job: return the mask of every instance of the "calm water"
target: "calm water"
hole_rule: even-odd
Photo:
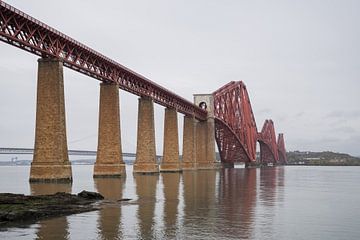
[[[77,193],[82,190],[97,191],[104,195],[107,200],[102,210],[86,213],[40,221],[32,225],[13,228],[0,229],[0,239],[277,239],[360,239],[360,167],[283,167],[264,169],[229,169],[214,171],[204,171],[161,174],[157,176],[132,176],[132,168],[128,166],[128,177],[124,179],[92,179],[92,166],[73,166],[74,181],[73,185],[61,184],[28,184],[29,167],[0,167],[0,192],[9,192],[31,194],[42,194],[63,191]],[[122,198],[132,198],[130,202],[116,202]]]

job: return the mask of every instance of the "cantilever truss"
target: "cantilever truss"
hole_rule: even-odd
[[[142,97],[150,97],[157,103],[166,107],[175,108],[179,112],[193,116],[199,120],[207,120],[207,112],[190,102],[135,72],[110,59],[88,47],[26,14],[0,0],[0,40],[4,42],[44,58],[55,58],[61,60],[65,66],[103,82],[112,82],[118,84],[121,89]],[[226,162],[253,162],[256,158],[256,143],[258,136],[256,125],[249,98],[245,85],[241,82],[231,82],[213,93],[215,108],[215,133],[222,160]],[[274,156],[278,154],[281,162],[286,163],[286,155],[283,135],[279,135],[278,144],[278,151],[272,151]],[[268,146],[273,149],[272,141]]]
[[[257,130],[256,124],[252,110],[251,105],[245,84],[241,81],[234,81],[227,84],[213,93],[214,101],[215,129],[215,135],[221,158],[222,161],[231,163],[236,162],[252,162],[256,160],[256,152]]]
[[[28,15],[0,0],[0,40],[39,56],[47,58],[56,58],[62,60],[64,65],[74,70],[104,82],[113,82],[118,84],[120,88],[136,95],[149,97],[159,104],[168,107],[176,108],[180,112],[188,115],[192,115],[201,120],[206,120],[207,112],[188,101],[144,77],[84,45]]]
[[[277,163],[279,160],[278,149],[276,141],[276,137],[275,132],[274,125],[272,120],[265,120],[262,130],[258,135],[258,140],[260,144],[260,159],[261,163]]]
[[[284,135],[281,133],[279,133],[277,142],[277,146],[279,158],[279,162],[282,164],[286,164],[287,163],[287,159],[285,146]]]

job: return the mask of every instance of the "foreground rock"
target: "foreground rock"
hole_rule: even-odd
[[[30,196],[26,196],[22,194],[0,193],[0,226],[5,225],[9,223],[22,222],[28,221],[33,222],[39,219],[66,215],[91,211],[99,209],[93,204],[104,197],[98,193],[83,191],[77,195],[60,192],[50,195]]]

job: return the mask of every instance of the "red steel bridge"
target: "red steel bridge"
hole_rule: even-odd
[[[286,164],[287,162],[285,146],[283,134],[279,134],[277,143],[273,121],[271,120],[266,120],[260,133],[258,132],[248,93],[245,84],[241,81],[236,82],[234,81],[227,84],[213,93],[214,99],[215,131],[215,135],[222,161],[228,163],[240,162],[251,163],[256,162],[256,142],[260,142],[260,162],[266,164],[273,163]]]
[[[67,67],[105,83],[116,83],[121,89],[141,97],[146,97],[165,107],[176,109],[176,111],[195,118],[199,121],[206,121],[209,113],[204,109],[192,103],[141,75],[131,70],[51,27],[0,0],[0,40],[6,43],[46,59],[58,59]],[[260,162],[285,164],[287,160],[283,133],[276,139],[273,120],[266,120],[262,130],[258,132],[247,89],[243,81],[231,82],[212,93],[214,105],[215,138],[220,154],[222,162],[227,163],[243,162],[256,163],[256,146],[258,141],[260,145]]]

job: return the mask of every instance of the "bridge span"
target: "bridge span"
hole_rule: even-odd
[[[215,156],[215,139],[219,150],[222,162],[228,166],[237,162],[244,162],[248,165],[256,164],[256,142],[260,142],[261,162],[278,164],[286,162],[284,135],[280,134],[276,142],[274,123],[270,120],[266,120],[262,131],[258,132],[248,93],[245,85],[242,81],[232,82],[209,94],[195,94],[193,103],[120,64],[23,12],[0,0],[0,41],[39,56],[38,65],[35,140],[30,176],[30,181],[72,181],[72,171],[68,155],[77,153],[68,149],[66,133],[63,73],[64,66],[100,81],[100,92],[98,142],[93,177],[120,177],[125,175],[125,170],[121,142],[119,91],[121,89],[139,96],[136,157],[133,171],[138,174],[201,169],[212,169],[217,167]],[[157,162],[154,121],[154,102],[165,107],[164,120],[163,158],[159,166]],[[179,157],[178,127],[177,122],[178,112],[184,114],[183,147],[181,161]]]

